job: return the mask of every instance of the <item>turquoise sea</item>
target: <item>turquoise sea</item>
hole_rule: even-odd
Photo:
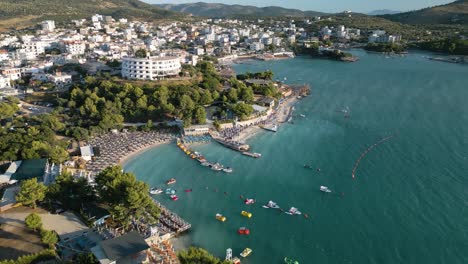
[[[188,158],[173,144],[154,148],[128,161],[124,170],[136,173],[137,177],[152,186],[163,186],[166,179],[174,177],[178,180],[174,186],[179,192],[180,199],[175,202],[164,196],[156,196],[158,200],[192,223],[192,230],[182,238],[185,242],[206,248],[217,256],[224,257],[226,248],[232,248],[236,256],[246,247],[253,248],[253,254],[241,263],[282,263],[285,256],[298,260],[302,264],[325,263],[468,263],[468,66],[431,61],[424,57],[430,54],[414,52],[404,57],[388,57],[354,50],[360,61],[351,64],[305,57],[273,62],[250,62],[234,65],[236,72],[273,70],[279,80],[287,77],[286,83],[309,83],[313,94],[296,104],[296,115],[305,114],[306,118],[294,117],[294,123],[281,126],[276,134],[264,131],[248,141],[254,151],[264,154],[261,159],[252,159],[213,143],[193,147],[209,159],[233,167],[233,174],[216,173]],[[285,209],[294,206],[310,217],[290,216],[275,210],[260,207],[270,199]],[[383,138],[395,134],[394,138],[375,147],[361,162],[354,180],[351,174],[355,162],[366,148]],[[243,226],[250,228],[252,234],[248,237],[237,235],[237,229]],[[255,205],[244,205],[240,195],[258,200]],[[349,106],[351,118],[345,119],[339,110]],[[252,212],[253,216],[250,220],[240,216],[241,209]],[[214,219],[217,212],[228,217],[224,224]],[[318,191],[322,184],[334,191],[328,194]],[[303,167],[304,163],[310,163],[321,172]],[[182,191],[192,187],[192,194]]]

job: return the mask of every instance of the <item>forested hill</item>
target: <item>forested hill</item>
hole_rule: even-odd
[[[449,4],[432,7],[423,9],[416,11],[402,13],[391,15],[383,15],[382,17],[390,20],[403,23],[414,24],[459,24],[468,25],[468,0],[460,0]]]
[[[59,22],[79,18],[88,18],[92,15],[97,13],[105,15],[110,15],[117,18],[125,17],[126,18],[137,18],[147,20],[161,19],[177,17],[179,16],[174,12],[158,8],[150,4],[145,3],[138,0],[0,0],[0,29],[10,29],[28,26],[45,19],[53,19]]]
[[[226,17],[242,17],[246,16],[257,17],[282,17],[286,16],[297,17],[309,17],[323,15],[324,13],[312,11],[304,11],[296,9],[290,9],[274,6],[262,7],[239,5],[229,5],[217,3],[211,3],[197,2],[199,3],[175,4],[165,4],[155,5],[155,6],[168,10],[186,13],[196,16],[221,18]]]

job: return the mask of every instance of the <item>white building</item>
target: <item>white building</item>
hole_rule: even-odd
[[[4,50],[0,50],[0,63],[1,61],[5,61],[9,60],[9,55],[8,51]]]
[[[90,146],[82,146],[84,147],[80,147],[81,157],[82,155],[83,160],[87,161],[91,161],[91,160],[94,155],[93,148]]]
[[[62,88],[64,87],[72,84],[72,76],[67,74],[62,74],[59,72],[58,72],[54,75],[50,75],[49,77],[49,81],[56,85],[58,88]]]
[[[20,79],[22,74],[21,73],[21,69],[19,68],[1,68],[0,70],[0,74],[2,74],[8,78],[12,81],[14,81]]]
[[[49,32],[53,32],[55,29],[55,21],[51,20],[45,20],[47,21],[42,21],[41,23],[41,27],[43,31]]]
[[[11,87],[10,78],[6,76],[2,75],[0,75],[0,88],[9,88]]]
[[[65,47],[65,51],[70,54],[73,55],[83,55],[85,52],[86,47],[84,43],[80,42],[66,42],[64,43]]]
[[[122,77],[130,79],[155,80],[167,77],[176,76],[178,75],[181,69],[180,58],[171,56],[150,56],[152,57],[140,58],[128,57],[124,57],[122,63]]]
[[[255,51],[259,51],[264,49],[264,44],[259,42],[255,42],[251,44],[250,45],[250,50]]]

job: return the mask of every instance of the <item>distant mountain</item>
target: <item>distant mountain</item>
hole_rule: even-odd
[[[0,29],[22,27],[31,25],[45,19],[53,19],[59,21],[67,21],[78,18],[88,18],[92,15],[97,13],[105,15],[110,15],[117,18],[125,17],[128,18],[137,18],[147,20],[177,17],[178,15],[170,11],[158,8],[150,4],[145,3],[138,0],[0,0]]]
[[[217,18],[228,17],[244,17],[248,16],[255,17],[279,17],[283,16],[298,17],[310,17],[323,15],[324,13],[312,11],[303,11],[296,9],[289,9],[275,6],[261,7],[238,5],[230,5],[214,3],[210,3],[198,2],[199,3],[176,4],[160,4],[155,6],[168,10],[186,13],[196,16]]]
[[[385,9],[381,9],[383,10],[375,10],[371,12],[367,13],[367,15],[375,16],[379,15],[383,15],[396,14],[401,13],[401,11],[397,11]]]
[[[385,15],[381,17],[394,21],[403,23],[414,24],[464,24],[464,25],[468,24],[468,0],[459,0],[449,4],[432,7],[427,8],[416,11],[402,13],[391,15]]]

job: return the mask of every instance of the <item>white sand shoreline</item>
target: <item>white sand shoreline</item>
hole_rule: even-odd
[[[154,148],[159,147],[162,145],[168,144],[172,143],[170,139],[169,141],[157,142],[148,146],[146,146],[133,152],[129,153],[120,159],[117,165],[123,166],[132,159],[141,154]]]

